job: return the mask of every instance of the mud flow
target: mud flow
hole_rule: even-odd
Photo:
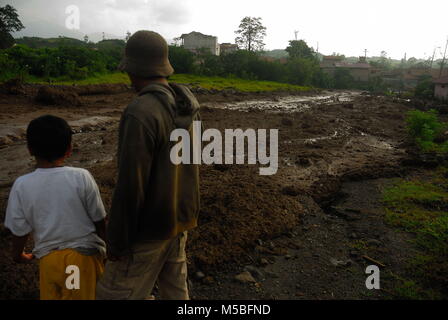
[[[402,171],[401,163],[407,156],[403,146],[406,139],[403,116],[410,107],[400,102],[355,92],[327,92],[313,96],[274,96],[267,98],[248,97],[244,102],[240,94],[214,100],[213,96],[199,95],[202,106],[202,119],[206,128],[227,129],[279,129],[279,170],[274,176],[259,176],[258,165],[204,165],[200,167],[202,204],[199,227],[190,232],[188,251],[190,274],[194,275],[199,270],[204,273],[221,272],[229,266],[255,262],[254,250],[269,250],[278,255],[288,254],[279,246],[266,246],[272,239],[293,231],[298,234],[310,215],[334,201],[344,181],[358,180],[394,176]],[[21,95],[0,94],[0,221],[3,221],[10,187],[17,177],[33,170],[33,160],[28,153],[25,140],[25,132],[28,122],[39,115],[52,114],[65,118],[74,129],[74,151],[67,165],[89,168],[99,185],[105,206],[109,209],[116,173],[114,158],[117,146],[117,130],[121,113],[134,94],[125,88],[113,92],[99,93],[94,90],[77,89],[79,105],[73,106],[50,104],[35,100],[38,88],[26,87]],[[0,228],[0,298],[38,298],[38,265],[16,265],[9,258],[9,234],[1,223]],[[231,297],[224,290],[209,297],[226,299]],[[203,292],[200,286],[193,289],[197,297],[204,297]],[[333,293],[333,297],[348,297],[343,294]],[[295,292],[284,297],[296,299]],[[321,247],[316,243],[316,255]]]

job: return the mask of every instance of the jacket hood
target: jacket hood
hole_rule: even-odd
[[[151,84],[142,89],[139,93],[139,96],[143,95],[147,93],[151,93],[158,97],[159,99],[167,108],[172,117],[175,127],[178,128],[189,129],[200,108],[200,105],[196,98],[188,87],[174,83],[170,83],[169,86],[161,84]]]

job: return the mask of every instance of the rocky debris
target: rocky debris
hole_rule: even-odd
[[[274,254],[274,253],[271,249],[261,246],[258,245],[255,247],[255,251],[262,254]]]
[[[206,277],[204,273],[200,271],[198,271],[194,273],[194,278],[197,280],[201,280],[205,278]]]
[[[0,148],[7,146],[23,139],[26,137],[26,132],[25,128],[21,127],[9,127],[11,128],[6,128],[0,129]]]
[[[358,258],[360,255],[358,251],[356,250],[352,250],[349,252],[349,256],[353,258]]]
[[[308,167],[312,165],[312,161],[309,158],[299,157],[296,161],[295,163],[300,166],[304,167]]]
[[[94,131],[105,131],[108,127],[117,123],[117,120],[111,117],[103,116],[97,116],[95,117],[91,117],[69,122],[70,125],[74,133],[82,133]],[[100,143],[103,144],[102,140]]]
[[[330,258],[330,262],[333,266],[338,267],[346,267],[351,265],[352,263],[353,262],[349,259],[350,260],[339,260],[334,258]]]
[[[252,275],[249,271],[245,271],[241,273],[237,275],[233,278],[241,283],[256,283],[256,281]]]
[[[25,88],[21,79],[17,78],[13,79],[11,79],[5,82],[0,85],[0,91],[8,94],[15,95],[21,95],[25,94]]]
[[[77,93],[73,91],[63,90],[59,88],[46,86],[41,86],[38,91],[35,100],[39,103],[47,105],[57,105],[72,106],[77,107],[81,105],[81,101]]]
[[[249,266],[245,266],[244,270],[250,272],[251,275],[258,280],[263,280],[264,278],[264,274],[260,270],[255,267],[251,265],[247,265]]]
[[[260,261],[260,265],[262,266],[266,266],[270,264],[270,263],[267,259],[263,258],[261,258]]]
[[[287,186],[283,188],[282,189],[282,194],[290,196],[296,196],[302,193],[300,189],[294,186]]]
[[[293,125],[293,121],[291,119],[287,118],[282,118],[281,123],[282,125],[287,126],[291,126]]]
[[[81,96],[96,95],[105,94],[107,95],[112,94],[116,94],[130,91],[132,89],[127,85],[123,83],[121,84],[106,84],[84,85],[60,86],[56,86],[62,90],[74,92]]]
[[[207,284],[205,285],[210,285],[214,284],[215,281],[213,277],[209,276],[206,276],[206,277],[202,279],[202,283]]]
[[[374,239],[368,239],[366,242],[367,245],[370,246],[374,246],[379,247],[383,244],[378,240]]]
[[[361,211],[357,209],[345,208],[338,207],[334,206],[330,206],[328,212],[335,215],[340,217],[348,221],[352,221],[361,219],[362,217]]]

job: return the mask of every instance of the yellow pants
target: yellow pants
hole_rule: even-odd
[[[103,272],[104,268],[103,260],[100,255],[90,256],[83,255],[72,249],[65,249],[52,252],[40,259],[40,296],[41,300],[95,300],[96,284],[99,277]],[[78,276],[74,275],[79,271]]]

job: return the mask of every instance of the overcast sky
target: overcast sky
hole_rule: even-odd
[[[433,54],[434,47],[443,47],[436,50],[436,59],[441,57],[448,35],[448,0],[378,0],[374,1],[352,0],[219,0],[42,0],[0,0],[0,5],[9,4],[16,8],[24,25],[29,27],[24,34],[37,33],[42,36],[45,27],[55,32],[63,29],[67,15],[64,11],[68,5],[78,5],[81,16],[80,34],[88,34],[102,32],[123,37],[127,30],[134,32],[141,29],[155,30],[169,40],[192,31],[197,31],[218,37],[218,42],[234,42],[235,36],[234,32],[244,16],[260,17],[267,28],[266,49],[283,49],[287,47],[288,41],[294,39],[294,31],[299,30],[298,37],[307,41],[309,45],[315,48],[319,42],[319,52],[325,54],[340,53],[349,56],[364,55],[364,49],[368,49],[368,56],[379,56],[381,51],[385,50],[390,57],[400,59],[407,53],[407,57],[427,58]]]

